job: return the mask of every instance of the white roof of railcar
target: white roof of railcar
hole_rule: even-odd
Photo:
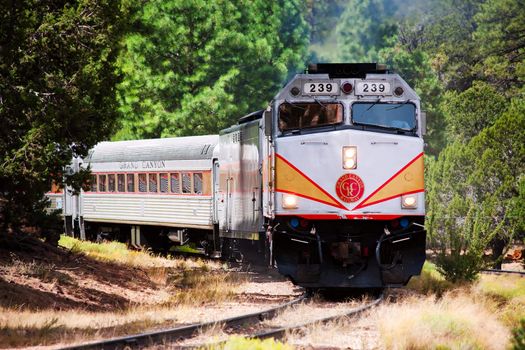
[[[219,135],[207,135],[200,136],[154,139],[110,142],[103,142],[99,143],[90,151],[88,157],[84,160],[90,163],[109,162],[155,161],[166,160],[189,160],[212,159],[214,149],[219,140]]]

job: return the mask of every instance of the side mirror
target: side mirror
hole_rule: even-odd
[[[426,118],[427,116],[426,111],[421,111],[420,115],[421,125],[421,133],[422,135],[426,135]]]
[[[264,117],[263,115],[264,121],[264,130],[265,136],[271,136],[272,134],[272,113],[271,109],[269,109],[264,112]]]

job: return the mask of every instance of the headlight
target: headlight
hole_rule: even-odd
[[[356,169],[357,165],[357,147],[353,146],[347,146],[343,147],[343,168],[346,169]]]
[[[287,194],[283,194],[282,203],[282,207],[285,209],[293,209],[297,208],[297,198],[295,195]]]
[[[416,209],[417,207],[417,195],[415,194],[412,194],[408,195],[403,195],[401,198],[401,204],[402,208],[407,209]]]

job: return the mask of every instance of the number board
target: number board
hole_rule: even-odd
[[[339,85],[335,83],[331,82],[309,82],[303,84],[303,95],[339,95]]]
[[[360,81],[362,82],[357,82],[355,90],[355,95],[390,95],[392,94],[391,90],[391,86],[389,82],[381,81]]]

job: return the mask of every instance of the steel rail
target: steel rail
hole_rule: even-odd
[[[345,317],[349,317],[358,315],[365,311],[370,309],[376,306],[385,299],[383,293],[379,297],[370,303],[351,310],[351,311],[341,314],[323,318],[302,324],[288,327],[283,327],[266,331],[261,332],[249,337],[252,338],[260,339],[273,338],[282,338],[286,333],[288,331],[296,330],[312,324],[325,323]]]
[[[500,274],[498,275],[507,274],[514,274],[522,276],[525,276],[525,271],[516,271],[510,270],[492,269],[485,269],[481,270],[482,273],[493,274]]]
[[[59,349],[66,350],[106,349],[128,349],[146,345],[153,345],[162,342],[174,341],[192,337],[196,335],[200,331],[214,326],[218,324],[223,324],[232,327],[243,324],[247,322],[258,322],[275,316],[278,311],[303,301],[308,297],[304,294],[299,297],[288,302],[262,311],[219,320],[160,330],[147,332],[133,335],[113,338],[105,340],[86,343],[64,347]]]

